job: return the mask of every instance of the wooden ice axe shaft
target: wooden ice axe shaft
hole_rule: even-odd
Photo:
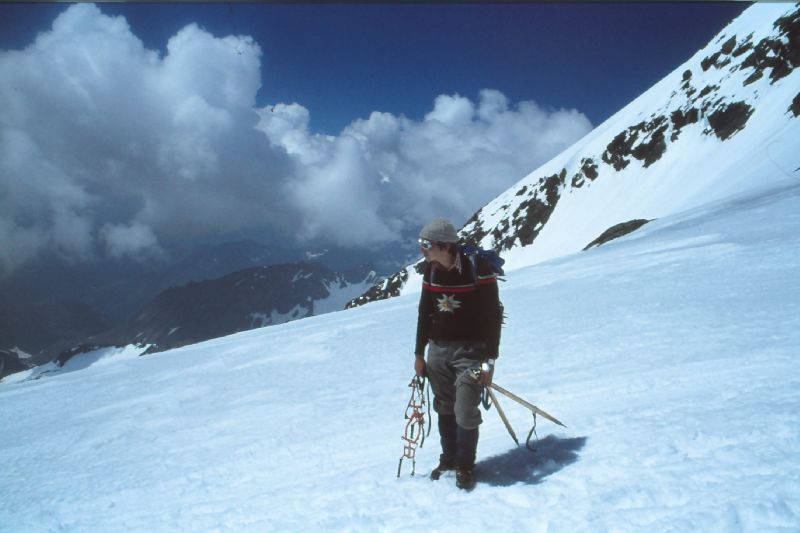
[[[523,399],[500,386],[492,382],[491,387],[504,395],[522,405],[532,411],[533,413],[538,414],[551,421],[563,427],[567,427],[564,424],[551,415]]]
[[[502,420],[504,424],[515,443],[519,446],[519,442],[515,433],[508,420],[495,395],[491,389],[486,389],[487,393],[488,393]]]

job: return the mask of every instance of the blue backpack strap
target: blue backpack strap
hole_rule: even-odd
[[[502,266],[505,262],[495,250],[484,250],[480,248],[468,246],[462,246],[461,250],[469,259],[473,268],[473,282],[477,285],[478,274],[477,273],[477,260],[479,256],[497,276],[505,275]]]
[[[473,283],[476,287],[478,284],[478,258],[480,257],[489,267],[495,274],[504,274],[501,267],[504,261],[494,250],[484,250],[480,248],[468,246],[462,246],[461,251],[466,255],[470,262],[472,267],[472,273]]]

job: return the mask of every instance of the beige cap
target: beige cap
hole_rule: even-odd
[[[435,242],[448,243],[457,243],[459,239],[453,224],[443,218],[437,218],[423,227],[420,233],[420,238],[427,239]]]

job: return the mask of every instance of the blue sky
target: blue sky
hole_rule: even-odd
[[[457,93],[472,98],[484,87],[500,90],[513,101],[532,100],[547,108],[576,108],[597,125],[683,62],[750,4],[742,2],[620,3],[433,4],[162,4],[101,3],[103,13],[124,16],[147,48],[164,50],[167,40],[182,26],[194,22],[217,36],[248,34],[262,47],[262,87],[257,97],[260,105],[297,102],[311,111],[311,129],[334,135],[355,118],[365,118],[374,110],[421,118],[437,95]],[[0,48],[17,48],[30,43],[37,32],[47,29],[64,4],[1,4]]]
[[[180,243],[253,239],[299,246],[363,248],[411,240],[425,220],[442,215],[460,225],[486,203],[583,136],[688,59],[749,4],[715,3],[594,4],[129,4],[0,4],[0,90],[5,108],[0,125],[0,275],[49,250],[76,262],[111,256],[147,260],[166,256]]]

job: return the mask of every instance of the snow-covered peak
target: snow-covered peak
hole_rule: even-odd
[[[796,69],[800,52],[800,8],[785,4],[756,4],[727,26],[711,43],[580,141],[521,180],[474,215],[460,232],[464,238],[505,252],[509,270],[579,251],[609,227],[630,220],[659,218],[750,189],[793,178],[792,171],[800,165],[796,147],[800,144],[800,123],[796,101],[800,94],[800,75]]]

